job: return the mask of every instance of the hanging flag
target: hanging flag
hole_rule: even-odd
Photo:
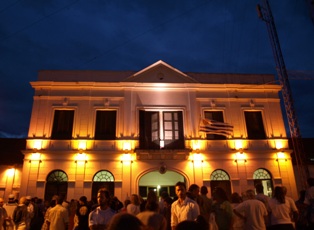
[[[217,121],[204,118],[201,118],[200,125],[200,132],[204,132],[207,134],[213,134],[227,136],[225,137],[232,135],[233,133],[233,126],[227,123]]]

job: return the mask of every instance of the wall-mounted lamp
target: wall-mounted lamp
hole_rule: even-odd
[[[87,159],[87,155],[84,153],[78,153],[77,155],[76,153],[75,162],[75,163],[82,162],[88,163],[86,162],[88,162]]]
[[[133,163],[133,158],[132,154],[128,153],[124,153],[121,157],[121,163]]]
[[[278,161],[279,163],[280,160],[285,161],[287,161],[287,159],[283,150],[281,148],[278,153],[277,151],[277,155],[276,153],[277,156],[276,161]]]
[[[33,152],[35,153],[39,152],[37,151],[42,149],[42,140],[34,140],[33,145]]]
[[[235,163],[242,161],[246,163],[247,162],[246,157],[246,155],[242,152],[244,151],[240,152],[240,151],[235,154],[235,158],[234,162],[237,162]]]
[[[36,152],[34,152],[33,154],[32,152],[29,162],[30,163],[33,161],[38,161],[40,164],[42,162],[41,158],[41,154]]]
[[[130,152],[131,150],[131,142],[129,141],[124,141],[123,144],[123,151],[126,152]]]
[[[193,162],[197,162],[199,163],[203,162],[203,158],[202,154],[198,153],[193,153],[190,158],[191,158],[192,163]]]
[[[86,150],[87,143],[86,145],[86,140],[80,140],[78,144],[78,149],[80,153],[84,153],[82,152]]]

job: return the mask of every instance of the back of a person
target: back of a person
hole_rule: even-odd
[[[165,218],[163,215],[156,212],[150,211],[143,211],[145,212],[140,212],[137,216],[138,219],[151,230],[166,230],[167,228],[167,223]]]
[[[68,219],[68,210],[59,204],[58,204],[50,210],[49,213],[50,230],[65,230],[67,229]]]
[[[253,229],[249,226],[253,226],[255,230],[256,229],[266,229],[265,222],[265,218],[266,214],[267,214],[265,205],[261,201],[253,199],[251,200],[244,201],[250,203],[249,208],[249,215],[247,216],[246,229]]]
[[[271,221],[272,225],[283,224],[288,224],[292,223],[290,215],[291,211],[290,203],[286,201],[285,203],[281,203],[276,199],[274,198],[269,201],[272,212],[271,215]]]

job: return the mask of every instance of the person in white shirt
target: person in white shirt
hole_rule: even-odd
[[[116,213],[115,211],[110,208],[110,195],[109,191],[104,188],[100,188],[98,192],[97,197],[97,201],[99,205],[98,207],[89,214],[89,226],[90,230],[103,230],[107,229],[109,223],[112,218]]]
[[[244,229],[247,230],[266,230],[265,220],[268,214],[265,205],[260,201],[255,199],[255,194],[254,190],[251,190],[251,189],[246,191],[246,198],[248,199],[241,203],[236,207],[233,210],[236,215],[241,218],[245,221]]]
[[[269,205],[271,210],[271,223],[272,229],[281,230],[281,229],[288,230],[292,230],[294,229],[293,222],[292,222],[290,214],[292,213],[293,217],[293,219],[297,219],[298,211],[295,204],[292,199],[285,196],[285,188],[278,186],[276,186],[274,190],[274,194],[273,198],[269,201]]]
[[[171,210],[171,226],[172,230],[175,230],[177,225],[181,222],[186,220],[190,220],[195,221],[198,216],[200,215],[200,211],[199,206],[195,201],[187,197],[186,192],[186,187],[185,183],[181,182],[177,182],[175,186],[175,191],[178,198],[175,202],[172,203]]]

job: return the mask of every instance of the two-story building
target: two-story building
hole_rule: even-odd
[[[240,193],[260,182],[264,185],[264,193],[270,195],[275,185],[285,185],[288,189],[288,194],[296,199],[297,193],[295,178],[290,155],[279,95],[281,88],[275,81],[275,76],[266,74],[216,74],[183,72],[162,61],[157,62],[137,72],[127,71],[39,71],[38,81],[30,82],[35,91],[34,100],[21,177],[20,195],[30,195],[49,199],[54,194],[66,195],[67,199],[78,198],[83,195],[93,199],[99,187],[106,187],[116,196],[122,200],[134,193],[146,197],[148,190],[154,190],[159,194],[164,190],[174,197],[174,184],[178,181],[184,181],[188,186],[194,183],[200,186],[204,185],[211,189],[217,186],[224,188],[228,194],[235,192]],[[204,125],[209,132],[204,133]]]

